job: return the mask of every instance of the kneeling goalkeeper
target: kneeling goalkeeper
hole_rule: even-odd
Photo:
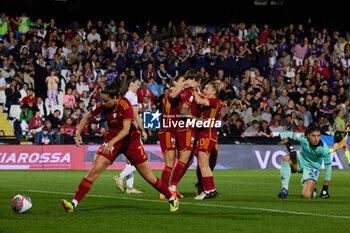
[[[282,187],[281,191],[277,194],[279,198],[284,198],[288,197],[288,187],[291,174],[296,172],[303,173],[301,182],[303,186],[302,194],[304,198],[312,198],[316,197],[317,191],[316,186],[322,163],[322,158],[324,161],[326,174],[322,191],[320,195],[321,198],[329,198],[328,188],[331,178],[331,159],[328,146],[320,137],[320,128],[313,124],[311,124],[307,129],[305,133],[296,135],[295,133],[287,131],[282,131],[280,134],[282,140],[287,147],[289,153],[283,157],[281,165],[281,179]],[[301,146],[300,152],[298,154],[287,138],[295,140],[300,142]]]

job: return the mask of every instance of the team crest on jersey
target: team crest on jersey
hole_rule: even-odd
[[[191,144],[193,144],[195,140],[195,138],[193,137],[191,137]]]

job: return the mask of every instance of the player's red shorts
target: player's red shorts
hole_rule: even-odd
[[[159,140],[162,152],[164,154],[169,151],[178,149],[177,148],[176,139],[176,134],[172,132],[167,131],[159,133]]]
[[[198,141],[197,148],[197,152],[199,151],[206,152],[209,157],[217,157],[218,153],[218,145],[217,141],[214,140],[208,137],[200,137]]]
[[[112,162],[121,154],[124,154],[130,161],[132,165],[136,165],[144,162],[148,160],[147,155],[141,143],[141,139],[136,139],[129,141],[124,141],[115,143],[111,154],[107,155],[103,154],[103,149],[105,145],[110,141],[106,139],[105,139],[103,143],[97,152],[97,154],[103,156]]]
[[[176,139],[177,139],[178,144],[178,148],[179,152],[182,152],[186,150],[190,150],[193,151],[196,145],[196,130],[194,129],[187,129],[189,130],[181,131],[177,131]]]

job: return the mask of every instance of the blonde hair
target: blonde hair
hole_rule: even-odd
[[[213,80],[215,81],[210,81],[208,84],[212,85],[216,92],[216,96],[217,98],[222,88],[223,84],[220,80]]]

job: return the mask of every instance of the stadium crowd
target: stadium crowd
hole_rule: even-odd
[[[222,136],[247,137],[251,136],[274,137],[284,128],[297,132],[304,132],[311,122],[318,122],[324,134],[332,135],[334,131],[333,126],[337,110],[345,110],[344,120],[348,123],[350,102],[350,47],[347,36],[325,28],[317,28],[309,21],[303,24],[291,24],[281,28],[272,28],[268,25],[232,23],[223,28],[187,25],[183,20],[177,26],[171,22],[163,28],[150,24],[132,29],[124,21],[94,22],[89,21],[84,25],[56,25],[55,20],[45,23],[39,18],[34,21],[23,13],[20,17],[10,17],[2,12],[0,22],[0,104],[4,104],[6,110],[11,116],[11,106],[19,105],[21,109],[20,117],[13,122],[16,136],[21,139],[29,139],[35,135],[35,142],[40,144],[65,143],[65,136],[73,136],[81,119],[100,99],[101,89],[108,84],[120,84],[124,78],[136,77],[141,80],[141,85],[137,93],[139,101],[139,112],[162,110],[164,96],[168,92],[170,80],[174,77],[183,74],[189,69],[193,69],[201,73],[203,81],[220,79],[224,84],[219,96],[224,106],[220,115],[224,126],[218,132]],[[102,117],[95,117],[83,134],[88,135],[103,136],[107,128],[106,120]],[[150,136],[156,132],[149,130]]]

